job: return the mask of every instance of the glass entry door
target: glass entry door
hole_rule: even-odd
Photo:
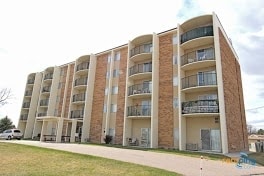
[[[211,129],[211,149],[214,151],[219,151],[220,153],[221,149],[221,141],[220,130],[216,129]]]
[[[221,152],[221,139],[220,130],[218,129],[201,129],[201,140],[202,150],[207,150]]]
[[[201,140],[202,144],[202,150],[210,150],[211,146],[210,148],[210,139],[211,141],[210,135],[211,137],[210,132],[210,130],[208,129],[201,129],[201,138],[202,142]]]
[[[141,128],[141,146],[144,147],[150,147],[150,128]]]

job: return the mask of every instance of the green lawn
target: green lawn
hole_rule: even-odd
[[[85,155],[55,150],[23,145],[7,143],[0,142],[0,175],[3,176],[59,176],[65,176],[70,175],[74,176],[79,175],[77,176],[87,175],[91,176],[96,175],[100,176],[109,175],[131,176],[134,175],[138,176],[142,175],[147,176],[160,176],[164,175],[169,176],[181,175],[175,173],[160,169],[149,167],[108,159],[87,155]]]

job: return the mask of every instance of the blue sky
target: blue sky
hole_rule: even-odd
[[[14,96],[10,103],[0,108],[0,117],[7,115],[17,124],[19,116],[27,76],[29,73],[41,71],[50,66],[60,65],[69,62],[73,61],[82,55],[99,52],[125,43],[137,36],[154,32],[158,33],[175,27],[186,20],[198,15],[210,14],[214,11],[218,16],[228,35],[231,39],[234,47],[239,57],[242,71],[242,75],[247,121],[254,126],[260,128],[264,128],[264,85],[264,64],[263,60],[264,50],[264,1],[260,0],[227,0],[217,1],[195,0],[154,0],[136,0],[132,1],[112,0],[113,1],[101,0],[92,1],[80,0],[72,1],[68,0],[62,1],[58,0],[54,1],[48,0],[43,1],[27,0],[20,1],[16,0],[8,1],[0,0],[0,59],[1,63],[0,76],[0,88],[11,88]],[[260,106],[262,108],[253,109]]]

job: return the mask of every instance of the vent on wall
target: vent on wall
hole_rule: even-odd
[[[219,123],[219,117],[215,117],[215,123]]]

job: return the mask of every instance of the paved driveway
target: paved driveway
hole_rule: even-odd
[[[202,159],[172,154],[145,151],[124,149],[109,147],[90,145],[78,144],[56,143],[47,143],[36,141],[22,141],[14,140],[10,141],[0,140],[0,142],[9,142],[13,143],[30,145],[35,146],[60,150],[72,152],[97,156],[123,161],[144,165],[163,169],[179,173],[190,176],[200,176],[200,160]],[[204,159],[202,163],[202,176],[245,176],[252,175],[264,176],[264,167],[255,167],[247,169],[240,169],[236,168],[234,163],[225,163],[221,161],[208,160]]]

